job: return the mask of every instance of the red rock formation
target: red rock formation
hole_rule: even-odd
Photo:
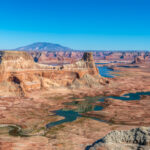
[[[80,60],[82,57],[84,52],[78,51],[63,51],[53,52],[47,51],[44,51],[40,52],[29,52],[33,57],[36,61],[37,59],[39,63],[55,64],[70,63]],[[132,62],[136,56],[142,56],[144,57],[146,61],[150,61],[150,53],[148,52],[118,52],[100,51],[96,51],[94,52],[93,53],[95,62],[96,61],[102,60],[115,61],[130,61]]]
[[[25,52],[10,51],[6,51],[1,53],[1,59],[0,57],[1,62],[0,67],[0,87],[5,94],[6,90],[9,94],[12,93],[16,93],[22,95],[29,91],[43,89],[41,88],[59,87],[64,86],[66,87],[71,85],[76,79],[80,79],[86,74],[88,74],[92,76],[96,76],[100,74],[99,73],[95,65],[92,53],[85,53],[83,59],[75,63],[62,66],[58,66],[54,67],[55,66],[45,65],[39,64],[34,62],[32,57],[28,54]]]
[[[145,62],[145,60],[144,56],[137,56],[133,59],[135,60],[131,63],[134,64],[140,64]]]

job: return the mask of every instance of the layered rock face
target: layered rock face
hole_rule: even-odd
[[[86,66],[90,68],[96,68],[95,65],[93,55],[90,51],[89,53],[84,53],[83,56],[82,60],[85,62],[86,62]]]
[[[57,64],[68,63],[72,63],[81,59],[82,59],[84,52],[80,51],[56,51],[58,52],[50,51],[40,51],[42,52],[37,51],[33,51],[28,53],[31,54],[35,60],[39,62],[39,63],[43,63],[52,64],[52,63]],[[94,60],[97,61],[101,60],[116,61],[134,61],[134,58],[140,56],[144,56],[144,57],[146,61],[150,61],[150,52],[119,52],[101,51],[95,51],[94,53],[93,51]]]
[[[89,150],[98,150],[104,148],[102,149],[113,150],[126,150],[124,149],[133,150],[139,150],[137,149],[149,150],[150,148],[150,128],[148,127],[140,127],[142,128],[138,128],[132,129],[128,131],[113,131],[108,134],[103,138],[95,143],[94,145],[89,148]]]
[[[24,89],[27,77],[28,78],[30,78],[32,80],[29,76],[22,73],[21,72],[26,70],[35,69],[36,67],[36,65],[33,60],[32,56],[25,52],[11,51],[2,51],[4,52],[0,52],[0,86],[1,92],[11,93],[11,92],[15,95],[23,95],[24,93],[23,89]]]
[[[29,54],[25,52],[11,51],[4,51],[6,52],[1,52],[0,63],[0,89],[2,89],[0,95],[5,93],[12,95],[12,92],[15,96],[15,94],[19,95],[25,95],[25,93],[34,90],[39,90],[43,88],[46,89],[53,87],[71,87],[78,79],[78,81],[82,79],[87,80],[87,79],[88,78],[84,79],[86,74],[88,74],[89,80],[92,76],[93,80],[97,80],[95,81],[99,83],[100,78],[99,73],[95,65],[92,53],[85,53],[83,59],[77,62],[71,64],[60,66],[56,66],[46,65],[35,63],[33,59]],[[79,83],[83,85],[83,81]],[[77,84],[76,86],[73,87],[77,87]],[[85,86],[87,86],[86,83]]]
[[[143,56],[137,56],[133,59],[135,60],[131,63],[134,64],[140,64],[146,62],[145,57]]]
[[[14,71],[26,68],[26,69],[28,68],[29,69],[33,67],[34,67],[34,63],[33,59],[30,55],[25,52],[10,51],[6,51],[4,52],[0,52],[0,71],[6,72],[7,71]]]
[[[72,64],[64,65],[63,68],[66,69],[71,69],[69,70],[74,69],[72,70],[78,69],[79,71],[79,76],[82,77],[85,72],[92,75],[98,75],[98,69],[96,68],[93,56],[93,54],[89,52],[85,52],[81,60],[76,62]]]

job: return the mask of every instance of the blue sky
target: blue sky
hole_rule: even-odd
[[[80,49],[119,50],[134,50],[138,49],[145,50],[150,50],[150,0],[0,0],[0,49],[7,49],[14,48],[30,44],[36,42],[47,42],[56,43],[76,49]]]

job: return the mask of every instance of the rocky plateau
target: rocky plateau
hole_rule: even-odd
[[[1,52],[0,61],[0,77],[1,75],[0,83],[0,87],[1,91],[0,94],[1,96],[7,93],[7,96],[13,96],[15,93],[15,96],[19,95],[24,96],[30,91],[54,88],[68,88],[85,87],[83,86],[89,87],[89,88],[94,86],[97,87],[101,85],[101,83],[105,84],[106,82],[100,76],[98,70],[95,65],[93,57],[91,53],[84,53],[83,58],[75,63],[58,66],[45,65],[34,62],[33,58],[28,54],[29,53],[18,51],[20,52],[14,51],[4,51],[6,52]]]

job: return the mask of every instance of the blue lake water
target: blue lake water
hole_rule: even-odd
[[[105,66],[101,67],[99,66],[97,67],[99,71],[99,72],[102,77],[113,78],[114,76],[110,73],[114,71],[114,70]]]
[[[54,111],[54,112],[56,115],[64,117],[65,118],[59,121],[53,122],[46,125],[47,128],[53,127],[57,125],[59,125],[66,122],[71,122],[77,119],[77,117],[80,117],[79,113],[72,110],[65,111],[61,109],[61,110]]]
[[[77,107],[77,109],[67,110],[63,110],[63,109],[55,111],[55,115],[61,116],[65,118],[65,119],[55,122],[54,122],[47,124],[47,128],[55,126],[66,122],[70,122],[74,121],[79,117],[85,117],[80,113],[85,113],[91,111],[100,111],[104,108],[102,106],[94,105],[94,103],[98,102],[96,101],[100,101],[103,102],[106,98],[110,98],[126,101],[136,100],[140,100],[140,96],[145,95],[150,95],[150,92],[139,92],[135,93],[132,93],[126,94],[122,96],[112,96],[97,98],[96,97],[94,101],[94,98],[90,98],[90,96],[87,100],[85,97],[85,101],[77,103],[69,102],[71,103],[66,103],[66,105],[72,105]],[[89,117],[92,119],[101,121],[103,121],[94,117]]]
[[[129,68],[139,68],[139,66],[119,66],[117,67]]]
[[[99,70],[99,74],[103,77],[111,78],[115,77],[110,73],[114,71],[114,70],[106,66],[97,66],[98,70]],[[108,63],[96,63],[96,65],[101,65],[106,64]]]

